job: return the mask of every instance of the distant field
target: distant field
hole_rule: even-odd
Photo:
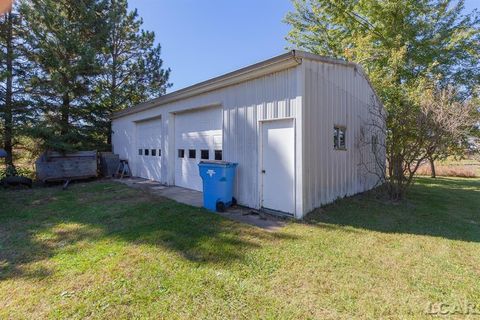
[[[446,160],[437,162],[435,167],[437,176],[453,177],[460,177],[471,178],[480,177],[480,161],[473,159],[465,159],[461,160],[450,159]],[[431,175],[430,165],[427,163],[422,165],[417,172],[417,175],[423,175],[427,176]]]

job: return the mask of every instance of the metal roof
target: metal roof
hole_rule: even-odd
[[[370,84],[370,82],[360,65],[342,60],[318,55],[298,50],[291,50],[289,52],[237,70],[190,86],[142,103],[130,108],[114,113],[112,117],[114,119],[146,110],[179,100],[188,98],[197,95],[229,86],[276,72],[300,65],[303,59],[315,60],[325,63],[342,65],[353,68],[360,72]]]

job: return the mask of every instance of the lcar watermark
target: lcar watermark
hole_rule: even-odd
[[[429,302],[425,309],[425,314],[432,315],[436,315],[440,316],[445,315],[480,315],[480,303],[475,303],[468,301],[464,301],[460,302],[449,303],[445,302]]]

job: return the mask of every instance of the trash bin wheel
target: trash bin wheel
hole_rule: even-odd
[[[219,212],[225,212],[226,207],[224,203],[220,201],[219,200],[216,204],[216,211]]]
[[[237,204],[237,199],[234,197],[232,197],[232,206],[236,206],[238,203]]]

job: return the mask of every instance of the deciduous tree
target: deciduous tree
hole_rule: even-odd
[[[422,121],[426,126],[426,131],[427,139],[424,153],[431,166],[431,174],[434,179],[436,177],[435,166],[435,161],[445,159],[449,156],[456,156],[461,157],[468,148],[468,140],[476,121],[475,116],[477,112],[471,100],[463,100],[459,97],[456,89],[450,86],[441,90],[435,86],[431,86],[424,89],[420,96],[420,104]]]
[[[464,14],[464,1],[442,0],[388,0],[384,1],[368,0],[361,1],[351,0],[340,1],[330,0],[294,0],[295,11],[286,16],[286,22],[293,26],[287,38],[294,46],[306,49],[314,53],[335,57],[363,64],[387,111],[387,138],[386,149],[392,198],[402,198],[419,164],[424,160],[425,148],[429,134],[424,125],[418,125],[422,115],[418,92],[419,87],[423,82],[435,83],[442,89],[451,84],[461,89],[461,94],[467,98],[471,96],[474,86],[480,82],[480,17],[476,11],[469,14]]]

